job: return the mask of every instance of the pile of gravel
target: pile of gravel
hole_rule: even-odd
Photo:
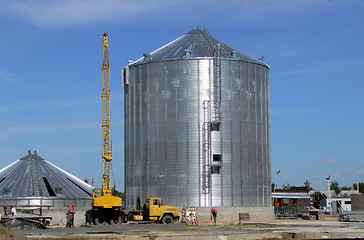
[[[8,229],[2,226],[0,226],[0,240],[26,240],[26,237],[23,235],[12,229]]]

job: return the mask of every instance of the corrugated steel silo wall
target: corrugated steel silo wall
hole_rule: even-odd
[[[267,65],[223,59],[221,63],[221,128],[219,134],[212,133],[211,146],[219,145],[222,157],[220,174],[211,174],[211,192],[206,195],[202,193],[202,169],[203,165],[202,136],[202,126],[204,122],[203,100],[213,101],[214,71],[214,62],[212,58],[192,58],[157,62],[149,62],[130,66],[125,93],[125,145],[126,207],[136,207],[136,200],[139,196],[143,201],[148,197],[162,197],[165,204],[179,206],[185,205],[198,207],[209,206],[270,206],[271,189],[270,160],[269,82],[269,70]]]

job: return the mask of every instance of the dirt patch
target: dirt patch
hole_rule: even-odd
[[[26,237],[23,235],[12,229],[8,229],[2,226],[0,226],[0,240],[26,240]]]

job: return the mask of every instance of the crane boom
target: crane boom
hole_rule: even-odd
[[[102,191],[101,195],[112,195],[114,189],[109,185],[111,185],[110,178],[111,169],[112,153],[111,130],[110,100],[110,65],[108,45],[108,34],[104,32],[103,37],[102,65],[102,136],[103,140],[102,147],[103,171],[102,182]]]

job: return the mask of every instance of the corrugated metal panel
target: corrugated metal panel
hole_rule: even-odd
[[[261,62],[247,58],[221,58],[233,49],[226,46],[219,58],[210,56],[211,50],[206,49],[206,42],[201,41],[200,31],[193,31],[147,56],[144,60],[140,60],[128,66],[129,73],[125,91],[125,119],[126,129],[125,136],[126,146],[125,150],[126,176],[126,206],[135,207],[137,197],[144,199],[151,196],[162,197],[167,204],[181,206],[270,206],[271,202],[269,112],[269,67]],[[209,131],[207,135],[209,140],[207,153],[205,149],[204,126],[206,110],[211,121],[215,116],[218,102],[221,113],[221,122],[219,131]],[[220,171],[210,175],[204,173],[206,155],[212,165],[220,166]],[[180,53],[188,44],[193,45],[192,57],[183,57]],[[214,154],[221,155],[221,161],[213,161]],[[209,191],[204,191],[203,186],[208,186]],[[209,43],[215,44],[217,40],[213,39]],[[221,72],[221,78],[216,76]],[[204,104],[209,105],[204,109]],[[210,178],[209,182],[203,181]]]

